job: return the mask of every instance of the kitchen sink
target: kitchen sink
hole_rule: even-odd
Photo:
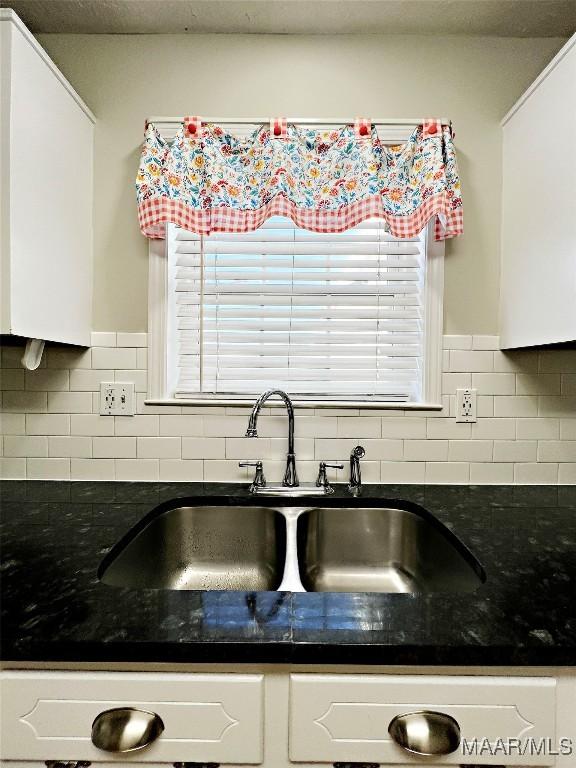
[[[286,551],[286,531],[283,518],[276,510],[260,507],[209,506],[184,506],[170,509],[150,519],[146,518],[113,548],[100,567],[99,578],[105,584],[124,587],[179,590],[234,590],[261,591],[276,590],[281,583]]]
[[[319,508],[307,511],[299,517],[297,530],[299,570],[302,583],[306,591],[327,592],[372,592],[395,593],[468,592],[477,589],[484,577],[482,569],[467,549],[446,528],[433,518],[427,518],[405,509],[389,508],[349,508],[329,509]]]
[[[432,515],[415,505],[406,503],[405,507],[267,507],[235,505],[163,506],[149,514],[114,547],[101,564],[98,575],[103,584],[120,587],[178,590],[210,590],[413,593],[446,592],[471,592],[485,580],[482,567],[457,537]]]

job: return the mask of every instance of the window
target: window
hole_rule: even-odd
[[[388,403],[400,406],[439,402],[442,301],[442,245],[433,242],[432,225],[413,240],[398,240],[387,234],[382,220],[373,219],[341,234],[317,234],[297,228],[289,219],[271,218],[257,232],[239,234],[214,234],[206,238],[168,225],[165,241],[156,241],[151,248],[151,276],[157,284],[151,291],[152,398],[203,401],[251,400],[266,389],[279,387],[299,401],[317,403]]]

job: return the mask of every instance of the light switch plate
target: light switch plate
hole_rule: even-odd
[[[102,382],[100,389],[100,414],[112,416],[134,416],[134,382]]]

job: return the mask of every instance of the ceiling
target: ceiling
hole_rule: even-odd
[[[134,34],[203,32],[226,33],[324,34],[365,33],[441,35],[450,34],[510,37],[569,37],[576,28],[576,0],[0,0],[0,7],[12,7],[32,31],[38,33],[79,33]]]

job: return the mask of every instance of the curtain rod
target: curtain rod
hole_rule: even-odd
[[[354,124],[355,118],[344,118],[340,119],[330,118],[325,119],[317,118],[287,118],[287,123],[294,123],[302,125],[333,125]],[[261,118],[239,118],[205,117],[201,116],[202,121],[207,123],[230,124],[264,124],[270,122],[271,117]],[[419,125],[432,118],[388,118],[386,119],[371,119],[372,124],[376,126],[396,126]],[[171,117],[153,116],[146,119],[150,123],[181,124],[185,121],[183,117]],[[451,121],[445,117],[438,120],[443,124],[450,125]]]

